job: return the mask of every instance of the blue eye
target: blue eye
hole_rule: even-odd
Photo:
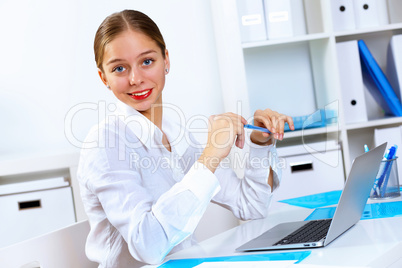
[[[144,59],[143,65],[147,66],[152,64],[153,60],[151,59],[146,59],[145,61]]]
[[[115,72],[116,72],[120,73],[124,71],[126,69],[124,67],[120,66],[117,67],[112,70]]]

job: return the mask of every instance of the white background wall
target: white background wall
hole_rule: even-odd
[[[107,106],[116,100],[112,93],[106,89],[99,79],[93,53],[93,39],[99,25],[108,14],[125,9],[137,9],[147,14],[158,24],[166,42],[170,54],[171,66],[163,96],[165,102],[176,104],[180,107],[187,118],[197,115],[209,115],[223,112],[223,107],[210,6],[210,0],[152,0],[142,1],[136,0],[114,1],[99,0],[93,1],[68,0],[63,1],[43,0],[0,0],[0,31],[1,35],[0,50],[0,138],[0,159],[30,155],[39,155],[57,153],[79,149],[75,145],[84,139],[90,127],[98,122],[105,114],[101,111],[88,109],[77,111],[67,124],[67,132],[74,134],[73,145],[65,138],[65,118],[74,107],[90,104],[95,107],[101,102]],[[198,236],[203,239],[224,229],[231,227],[236,223],[230,213],[212,205],[206,214],[198,231]],[[206,127],[202,121],[196,121],[189,127]]]
[[[93,53],[93,39],[99,25],[108,14],[125,9],[137,9],[149,15],[159,26],[167,44],[171,60],[171,67],[164,93],[164,101],[178,105],[187,117],[200,114],[209,115],[223,112],[223,106],[214,40],[210,6],[210,2],[203,0],[177,0],[167,1],[159,0],[135,1],[131,0],[121,1],[82,1],[76,0],[62,1],[40,0],[1,0],[0,5],[0,31],[2,35],[0,46],[0,96],[0,121],[1,125],[0,154],[5,155],[69,150],[75,148],[66,139],[64,131],[64,119],[69,110],[76,105],[84,103],[113,102],[115,98],[101,82],[98,76]],[[87,109],[76,113],[72,120],[72,132],[75,137],[75,142],[83,140],[91,126],[98,121],[98,111]]]

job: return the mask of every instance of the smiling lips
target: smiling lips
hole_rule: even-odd
[[[129,93],[127,94],[131,96],[130,97],[136,100],[141,100],[145,99],[149,96],[151,95],[152,91],[152,89],[147,89],[145,90],[137,92]]]

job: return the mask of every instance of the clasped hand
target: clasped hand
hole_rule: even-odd
[[[214,172],[221,161],[229,154],[234,143],[238,148],[243,148],[245,143],[245,133],[244,126],[248,121],[241,116],[233,113],[225,113],[218,115],[214,115],[209,118],[208,133],[208,137],[207,144],[201,156],[198,161],[202,163],[213,172]],[[257,110],[254,114],[254,125],[257,126],[267,128],[271,133],[271,134],[254,130],[253,131],[250,136],[250,140],[254,143],[260,145],[270,145],[273,139],[282,140],[284,136],[284,131],[285,123],[288,123],[291,130],[294,130],[293,121],[291,117],[266,108],[265,110]]]

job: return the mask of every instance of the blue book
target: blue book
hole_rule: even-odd
[[[402,105],[394,91],[391,86],[387,78],[383,72],[367,47],[363,40],[359,40],[358,43],[360,57],[363,77],[363,81],[370,93],[385,112],[386,115],[402,116]]]
[[[337,121],[337,111],[324,109],[320,109],[315,112],[309,115],[301,116],[294,116],[292,117],[294,124],[295,129],[293,130],[298,130],[314,128],[324,127],[328,125],[329,124],[336,123]],[[287,123],[285,126],[284,131],[287,132],[291,131]]]

